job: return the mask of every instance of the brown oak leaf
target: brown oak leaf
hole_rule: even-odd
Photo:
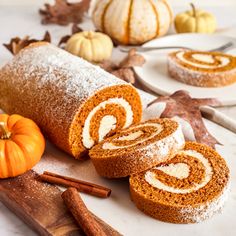
[[[70,23],[78,23],[82,22],[84,14],[84,13],[88,11],[90,3],[91,0],[82,0],[76,3],[70,3],[66,0],[55,0],[55,4],[51,5],[46,3],[45,5],[45,9],[40,9],[39,12],[41,14],[42,18],[42,24],[50,24],[50,23],[62,25],[67,25]]]
[[[99,64],[99,66],[108,72],[127,82],[132,83],[132,84],[135,83],[135,79],[136,77],[135,73],[133,69],[134,66],[142,66],[145,62],[145,61],[144,57],[139,54],[137,54],[135,48],[131,49],[126,57],[118,64],[116,64],[109,60],[106,60]]]
[[[43,41],[50,42],[51,42],[51,37],[49,32],[47,31],[46,31],[44,36],[43,39],[40,40],[36,39],[30,39],[30,37],[28,36],[26,36],[23,38],[22,39],[18,37],[12,38],[8,44],[3,44],[13,55],[17,54],[20,50],[32,43],[37,42]]]
[[[179,90],[169,96],[162,96],[158,98],[151,102],[148,106],[150,106],[155,103],[163,102],[167,103],[165,109],[161,115],[161,117],[172,118],[176,116],[180,117],[186,121],[190,124],[192,128],[197,142],[203,143],[214,148],[215,148],[215,144],[220,144],[209,132],[206,127],[203,121],[200,109],[200,107],[205,105],[214,106],[220,105],[220,103],[217,99],[211,98],[202,99],[192,98],[191,97],[188,92],[183,90]]]

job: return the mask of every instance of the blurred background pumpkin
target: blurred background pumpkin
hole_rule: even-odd
[[[214,15],[209,12],[205,11],[206,10],[197,9],[193,3],[190,4],[192,9],[188,11],[186,11],[182,13],[177,14],[175,18],[175,28],[177,33],[211,33],[215,32],[216,28],[216,19]]]
[[[172,11],[170,6],[166,0],[127,0],[123,1],[119,0],[98,0],[94,5],[92,15],[93,22],[95,26],[98,30],[107,34],[114,40],[121,44],[130,44],[135,45],[142,44],[154,38],[165,35],[168,31],[173,19]]]
[[[88,61],[97,63],[110,59],[112,53],[113,47],[113,43],[109,36],[105,34],[99,32],[89,31],[85,31],[74,34],[70,38],[66,43],[66,47],[65,49],[69,52],[75,55],[79,56]]]

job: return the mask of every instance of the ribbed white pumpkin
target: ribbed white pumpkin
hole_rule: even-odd
[[[109,36],[106,35],[102,33],[90,31],[82,31],[84,32],[77,33],[71,36],[71,37],[67,42],[66,47],[65,49],[69,52],[73,54],[81,57],[88,61],[97,63],[110,58],[112,53],[113,48],[113,44],[112,41]]]
[[[171,24],[173,16],[172,15],[172,11],[167,1],[165,0],[97,0],[92,14],[92,18],[96,28],[101,31],[107,34],[111,37],[118,42],[122,44],[141,44],[152,39],[166,34]]]

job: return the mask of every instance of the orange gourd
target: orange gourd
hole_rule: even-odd
[[[0,178],[14,177],[24,173],[32,168],[40,160],[45,148],[45,140],[38,126],[31,120],[23,117],[19,115],[14,115],[0,114]]]

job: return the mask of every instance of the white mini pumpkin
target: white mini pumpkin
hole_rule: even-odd
[[[111,39],[106,35],[102,33],[90,31],[85,31],[83,32],[77,33],[71,36],[71,37],[67,42],[66,47],[65,49],[69,52],[73,54],[81,57],[88,61],[97,63],[101,62],[110,58],[112,53],[113,48],[113,44]]]
[[[122,44],[141,44],[152,39],[166,34],[172,22],[173,15],[170,6],[166,0],[97,0],[97,1],[93,9],[92,17],[95,27],[99,30],[107,34],[116,41]]]

